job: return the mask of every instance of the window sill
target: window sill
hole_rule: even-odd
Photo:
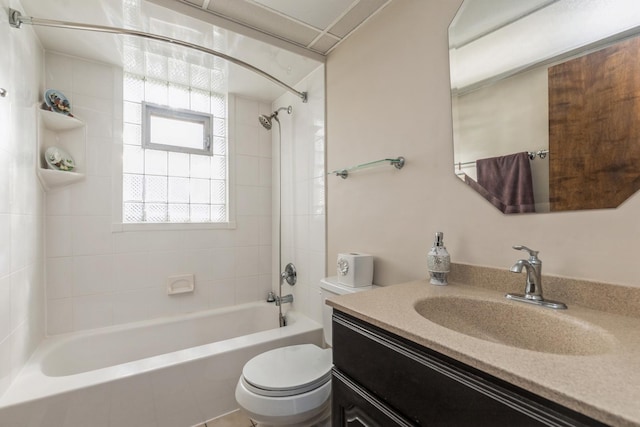
[[[236,221],[228,221],[230,222],[216,223],[113,223],[111,229],[112,233],[117,233],[133,231],[168,231],[191,230],[223,229],[236,229]]]

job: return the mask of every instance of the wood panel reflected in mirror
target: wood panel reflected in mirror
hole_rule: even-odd
[[[605,9],[602,1],[584,0],[577,9],[574,2],[563,0],[529,0],[515,3],[504,0],[465,0],[449,28],[450,46],[455,174],[504,213],[545,212],[589,209],[616,208],[640,188],[640,39],[636,35],[640,26],[640,10],[627,0],[611,0]]]

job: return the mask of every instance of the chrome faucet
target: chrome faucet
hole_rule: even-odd
[[[292,303],[293,301],[293,295],[291,294],[286,295],[281,297],[280,296],[276,296],[275,299],[276,306],[280,306],[285,303]]]
[[[544,299],[542,293],[542,262],[537,256],[539,252],[517,244],[513,249],[526,251],[530,254],[528,260],[522,259],[517,261],[510,269],[511,272],[518,273],[522,272],[523,266],[526,270],[526,284],[524,294],[506,294],[506,298],[534,304],[556,309],[564,309],[568,308],[565,304]]]

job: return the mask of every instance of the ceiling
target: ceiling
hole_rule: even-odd
[[[463,3],[450,26],[449,35],[449,46],[458,48],[514,22],[558,1],[559,0],[530,0],[524,1],[502,0],[481,0],[479,1],[467,1]]]
[[[324,63],[326,54],[374,14],[388,4],[391,0],[90,0],[21,0],[24,15],[39,18],[133,29],[169,37],[206,47],[231,56],[259,68],[292,87]],[[23,31],[35,31],[45,50],[126,67],[126,39],[122,36],[84,31],[25,25]],[[237,65],[227,63],[224,67],[227,88],[230,93],[271,102],[286,91],[272,82]],[[150,52],[183,59],[188,57],[207,66],[211,60],[170,44],[162,46],[148,43],[142,47]]]
[[[450,65],[452,89],[461,93],[472,91],[483,85],[531,68],[564,60],[585,51],[599,48],[615,41],[640,33],[640,11],[637,0],[532,0],[525,2],[514,2],[510,0],[466,0],[455,17],[449,30],[450,42]]]
[[[392,0],[170,0],[161,3],[167,7],[171,7],[170,3],[184,3],[210,14],[250,28],[266,35],[274,37],[323,55],[328,53],[369,18],[388,4]]]

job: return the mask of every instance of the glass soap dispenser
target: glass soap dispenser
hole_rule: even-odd
[[[443,232],[436,232],[435,239],[433,246],[429,252],[427,258],[428,268],[430,276],[430,283],[436,285],[447,285],[447,275],[450,270],[450,256],[444,245],[443,238]]]

